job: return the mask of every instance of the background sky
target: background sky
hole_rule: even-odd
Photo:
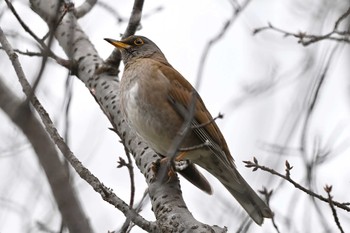
[[[265,187],[276,190],[270,204],[276,215],[276,222],[282,232],[326,232],[308,196],[295,190],[293,186],[263,171],[252,172],[243,165],[242,160],[251,160],[254,155],[261,163],[284,174],[284,162],[287,158],[293,167],[292,177],[305,186],[305,161],[314,161],[317,152],[331,151],[327,162],[319,165],[313,172],[313,186],[316,192],[326,196],[323,187],[327,184],[333,185],[333,198],[342,202],[349,201],[350,186],[349,151],[349,45],[339,45],[333,42],[321,42],[304,48],[294,37],[284,37],[281,33],[266,31],[253,36],[253,30],[271,23],[278,28],[297,33],[301,31],[318,34],[329,32],[333,27],[335,20],[349,7],[347,1],[297,1],[253,0],[218,43],[212,47],[207,58],[200,86],[198,90],[213,117],[220,112],[226,117],[217,121],[226,139],[238,169],[255,190]],[[2,111],[0,113],[0,232],[39,232],[38,223],[44,223],[53,230],[59,229],[60,219],[46,179],[28,142]],[[219,32],[232,13],[232,6],[229,1],[195,0],[162,1],[154,0],[145,2],[141,29],[137,33],[153,40],[162,50],[171,64],[194,85],[198,73],[200,59],[209,40]],[[73,95],[69,117],[69,144],[72,150],[88,169],[125,201],[129,201],[130,187],[126,168],[116,169],[119,156],[124,156],[124,150],[117,136],[107,128],[111,126],[82,82],[75,77],[70,77],[73,81]],[[233,233],[245,215],[236,202],[215,178],[206,173],[208,180],[213,184],[214,194],[210,196],[200,191],[181,178],[181,184],[184,198],[190,210],[197,219],[211,225],[227,226]],[[67,71],[50,61],[36,93],[62,134],[65,128],[64,100]],[[125,218],[120,212],[104,201],[87,184],[74,174],[72,178],[83,206],[96,232],[105,232],[119,229]],[[95,6],[93,10],[83,18],[78,21],[102,57],[107,59],[113,48],[103,38],[119,39],[126,26],[126,22],[118,23],[115,15],[100,6]],[[300,154],[300,137],[305,116],[304,111],[314,83],[319,79],[333,50],[337,47],[306,136],[306,153]],[[9,38],[13,47],[25,50],[36,50],[34,44],[7,9],[5,2],[0,2],[1,15],[0,22],[2,29],[10,34]],[[13,1],[19,13],[37,34],[43,36],[47,29],[45,22],[29,9],[28,1]],[[10,63],[4,52],[0,50],[0,77],[23,98],[22,92]],[[28,80],[34,81],[40,67],[40,58],[19,57]],[[111,2],[105,1],[127,21],[132,8],[132,1],[121,0]],[[144,178],[136,168],[136,200],[140,200],[146,187]],[[330,210],[326,203],[320,203],[331,232],[338,232]],[[337,210],[345,231],[350,228],[350,216],[345,211]],[[272,232],[272,222],[268,220],[262,227],[252,226],[249,232]],[[148,203],[141,214],[148,220],[155,220]],[[55,41],[54,50],[64,58],[64,54]],[[284,217],[292,215],[293,221],[289,226]],[[138,227],[132,232],[142,232]],[[83,1],[75,1],[77,7]]]

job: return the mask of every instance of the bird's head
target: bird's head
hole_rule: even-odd
[[[164,55],[157,45],[149,39],[145,37],[141,36],[134,35],[119,41],[113,39],[105,38],[105,40],[113,45],[121,51],[123,62],[126,64],[135,60],[135,59],[142,58],[151,58],[166,62],[166,59]]]

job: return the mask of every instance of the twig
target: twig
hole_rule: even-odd
[[[64,16],[68,11],[69,10],[69,6],[67,4],[63,4],[64,8],[63,13],[59,18],[60,7],[60,3],[56,5],[55,14],[55,20],[50,22],[52,23],[47,25],[49,25],[49,29],[48,33],[44,36],[42,40],[45,47],[42,48],[44,48],[42,60],[39,72],[33,84],[32,88],[31,93],[27,99],[28,100],[30,100],[32,95],[34,95],[35,92],[43,76],[44,70],[45,70],[48,58],[51,51],[51,46],[53,42],[54,38],[54,32],[56,31],[57,27],[62,20]],[[44,42],[45,41],[48,36],[48,41],[46,46]]]
[[[203,74],[204,68],[205,67],[209,52],[214,45],[221,40],[228,30],[233,24],[238,17],[248,5],[251,1],[252,0],[246,0],[242,5],[238,5],[238,3],[234,4],[232,3],[233,12],[232,13],[231,18],[226,21],[221,29],[217,35],[210,39],[205,47],[200,59],[199,68],[198,67],[197,77],[194,85],[196,90],[199,90],[200,85]]]
[[[117,23],[121,23],[125,21],[127,21],[127,19],[122,17],[120,13],[110,5],[106,2],[98,1],[96,5],[100,7],[109,13],[114,17],[116,18]]]
[[[35,40],[36,41],[44,48],[46,47],[45,43],[38,37],[37,36],[24,22],[19,15],[15,9],[12,4],[9,0],[5,0],[5,1],[7,5],[18,21],[24,30],[32,36]]]
[[[134,225],[133,221],[132,223],[130,217],[128,217],[125,221],[119,232],[122,233],[126,232],[130,232],[130,231]],[[141,212],[145,202],[147,195],[148,197],[149,192],[148,187],[144,192],[144,193],[140,201],[137,205],[135,209],[136,214],[137,213]]]
[[[181,127],[178,131],[166,153],[167,161],[167,162],[166,166],[160,167],[160,169],[157,174],[161,183],[162,182],[167,178],[169,168],[172,167],[178,153],[180,149],[180,146],[185,138],[185,137],[191,128],[191,125],[194,117],[196,105],[197,98],[197,93],[194,91],[192,91],[191,98],[191,100],[188,107],[188,111],[182,116],[184,120],[184,121],[181,126]]]
[[[150,10],[147,12],[145,12],[145,15],[144,13],[142,18],[145,19],[149,17],[154,15],[156,13],[161,12],[164,8],[161,6],[159,6],[155,8]]]
[[[29,35],[33,37],[36,42],[41,46],[43,50],[49,54],[49,56],[55,59],[57,57],[58,59],[58,56],[55,55],[44,42],[44,41],[39,38],[25,23],[21,18],[15,9],[12,4],[9,0],[5,0],[9,8],[16,18],[22,27]]]
[[[55,58],[53,59],[58,58],[51,50],[50,48],[53,40],[53,33],[50,33],[51,37],[50,35],[49,41],[47,46],[44,42],[44,39],[40,39],[25,23],[21,18],[9,0],[5,0],[9,8],[16,18],[25,31],[29,33],[41,47],[43,51],[43,57],[41,66],[37,78],[36,78],[32,89],[33,93],[31,95],[33,94],[40,81],[47,61],[47,57],[49,56]],[[59,10],[59,4],[57,7],[57,13]],[[62,62],[62,60],[58,59],[56,60]],[[54,32],[52,31],[50,30],[50,32]],[[67,63],[63,63],[61,64],[65,64]]]
[[[342,21],[349,16],[350,16],[350,6],[345,13],[339,17],[337,21],[335,23],[333,31],[338,31],[339,26]],[[347,33],[348,34],[350,34],[349,30]]]
[[[203,148],[209,146],[210,144],[209,140],[204,141],[206,142],[200,144],[189,147],[179,148],[179,150],[177,151],[182,152],[186,152],[195,150]]]
[[[203,123],[198,125],[192,125],[191,128],[194,129],[202,128],[210,124],[218,119],[223,119],[224,115],[220,113],[216,116],[216,117],[212,119],[208,122]]]
[[[119,157],[119,159],[117,168],[120,168],[124,166],[127,167],[127,168],[129,172],[131,187],[131,191],[129,205],[130,209],[132,209],[134,204],[135,190],[135,186],[134,175],[133,166],[131,158],[130,153],[126,147],[124,147],[125,153],[127,157],[128,161],[128,163],[121,157]]]
[[[332,186],[325,185],[324,189],[326,192],[328,196],[328,202],[332,211],[333,216],[337,226],[339,229],[341,233],[344,233],[344,230],[343,230],[338,217],[337,214],[336,210],[333,203],[333,197],[331,196]]]
[[[313,197],[314,197],[322,201],[329,203],[329,202],[328,198],[324,197],[321,195],[317,194],[310,190],[304,187],[295,181],[290,177],[290,171],[292,170],[293,166],[292,167],[286,159],[285,165],[286,167],[286,175],[283,175],[272,169],[265,166],[259,165],[257,160],[254,156],[253,161],[242,161],[246,164],[245,166],[249,168],[253,168],[253,172],[259,169],[266,171],[272,174],[280,177],[286,180],[292,184],[297,188]],[[347,203],[342,203],[334,201],[333,200],[333,204],[339,208],[340,208],[349,212],[350,212],[350,208]]]
[[[73,70],[74,65],[73,65],[74,63],[68,60],[62,58],[52,53],[51,53],[47,55],[58,63],[56,64],[58,64],[68,69],[69,70]],[[22,55],[33,57],[37,56],[39,57],[43,57],[44,55],[44,53],[42,52],[24,51],[18,49],[14,49],[15,52]],[[0,46],[0,49],[2,49],[4,48]]]
[[[263,190],[259,191],[261,194],[265,196],[266,203],[269,207],[270,205],[270,200],[273,193],[273,190],[269,191],[265,188],[267,187],[263,187]],[[272,223],[277,233],[281,233],[280,232],[275,220],[275,214],[273,214],[271,219],[272,221]]]
[[[323,35],[318,35],[308,34],[304,32],[295,33],[284,30],[277,27],[276,27],[269,22],[267,26],[254,29],[253,33],[254,35],[263,31],[270,30],[272,30],[281,33],[286,37],[294,37],[299,39],[297,43],[301,43],[303,46],[307,46],[313,43],[318,42],[322,40],[330,40],[347,43],[350,43],[350,32],[349,30],[345,31],[341,31],[338,29],[341,22],[350,15],[350,6],[347,11],[338,18],[334,25],[333,30]]]

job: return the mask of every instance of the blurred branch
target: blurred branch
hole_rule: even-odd
[[[148,18],[152,16],[157,13],[158,13],[163,10],[163,7],[161,6],[157,6],[159,7],[156,7],[150,10],[149,11],[144,13],[142,17],[144,19]]]
[[[158,229],[156,225],[144,219],[134,211],[129,209],[129,206],[113,193],[111,189],[108,188],[100,182],[98,178],[91,174],[89,170],[83,166],[81,162],[75,157],[73,153],[59,134],[48,114],[34,94],[31,96],[32,90],[30,85],[25,76],[20,64],[16,53],[15,53],[5,37],[1,28],[0,29],[0,41],[11,61],[18,77],[20,83],[26,96],[31,98],[29,100],[38,113],[42,121],[46,128],[47,132],[58,147],[64,156],[69,162],[82,179],[83,179],[93,187],[93,189],[101,195],[102,199],[108,202],[114,206],[127,216],[132,216],[135,223],[145,229],[149,230],[149,231]]]
[[[270,203],[271,197],[273,193],[273,190],[269,191],[266,187],[263,187],[263,190],[259,191],[265,198],[266,202],[266,203],[270,208]],[[280,231],[277,225],[275,218],[275,214],[274,212],[271,219],[272,223],[272,224],[277,233],[280,233]]]
[[[304,187],[292,179],[290,171],[292,170],[293,166],[292,167],[286,159],[286,163],[285,161],[286,170],[285,168],[286,173],[285,175],[281,174],[274,170],[270,168],[265,166],[259,165],[257,160],[254,156],[253,161],[242,161],[246,164],[245,166],[249,168],[253,168],[253,172],[259,169],[266,171],[272,174],[280,177],[294,185],[296,188],[310,195],[311,196],[316,198],[322,201],[329,203],[329,202],[328,198],[324,197],[321,195],[317,194],[310,190]],[[333,204],[337,207],[345,210],[349,212],[350,212],[350,210],[349,203],[342,203],[334,201],[333,200]]]
[[[321,91],[322,88],[325,82],[326,78],[328,74],[329,68],[339,46],[335,46],[332,50],[330,54],[325,61],[326,64],[324,66],[320,71],[320,73],[316,74],[315,80],[311,87],[310,88],[311,92],[308,99],[307,97],[305,101],[306,103],[306,114],[305,119],[303,123],[303,126],[300,140],[302,141],[300,142],[301,148],[301,152],[304,153],[306,149],[307,145],[307,136],[310,125],[311,120],[317,103],[318,103]],[[307,156],[301,156],[306,160]]]
[[[123,233],[130,232],[134,225],[135,225],[130,217],[128,217],[125,221],[123,225],[122,226],[119,231],[116,232]],[[137,213],[141,212],[145,204],[146,198],[148,196],[149,192],[148,187],[144,192],[144,193],[139,203],[137,204],[135,209],[136,213]]]
[[[129,21],[128,18],[124,17],[115,9],[114,5],[112,5],[106,2],[102,2],[100,1],[96,4],[115,18],[117,23],[119,24],[125,22],[125,21]],[[162,6],[158,6],[153,9],[149,10],[149,12],[145,12],[142,16],[143,19],[153,16],[154,14],[159,12],[163,10],[163,8]],[[138,27],[139,29],[139,26]]]
[[[55,146],[50,139],[45,129],[33,113],[28,105],[23,102],[4,84],[0,78],[0,107],[24,134],[30,143],[45,173],[57,206],[60,212],[64,225],[68,228],[70,232],[77,232],[86,233],[93,232],[90,226],[89,221],[82,208],[81,209],[81,204],[60,159]],[[1,28],[0,29],[0,39],[1,43],[4,43]]]
[[[5,0],[5,1],[9,8],[20,24],[25,31],[40,45],[43,50],[44,51],[51,55],[49,56],[57,57],[57,56],[53,54],[53,53],[50,49],[44,42],[44,41],[37,36],[26,24],[19,15],[15,9],[12,4],[9,0]]]
[[[263,31],[270,30],[280,33],[284,35],[284,37],[293,37],[298,38],[298,43],[302,44],[303,46],[307,46],[313,43],[315,43],[324,40],[331,40],[339,42],[350,43],[350,29],[344,30],[339,30],[339,26],[343,20],[350,16],[350,6],[347,11],[338,18],[334,24],[333,30],[323,35],[318,35],[308,34],[305,32],[300,32],[296,33],[290,32],[280,28],[276,27],[269,22],[267,26],[254,29],[253,33],[254,35],[259,33]]]
[[[97,0],[85,0],[80,6],[74,9],[74,15],[78,18],[80,18],[84,16],[91,11],[97,2]]]
[[[31,92],[29,95],[27,100],[29,101],[34,94],[43,76],[44,70],[45,70],[48,59],[50,53],[53,53],[51,49],[52,44],[54,39],[55,32],[59,24],[60,24],[67,12],[69,12],[71,9],[72,4],[64,4],[66,3],[62,4],[63,8],[62,10],[62,14],[60,14],[60,12],[61,4],[54,5],[55,7],[55,18],[49,22],[48,21],[49,30],[45,36],[41,40],[45,46],[43,46],[43,55],[40,68],[36,78],[35,77]],[[43,42],[48,38],[48,40],[47,45]]]
[[[122,22],[127,21],[127,18],[123,18],[119,12],[113,8],[113,5],[110,5],[106,2],[99,1],[98,0],[97,5],[100,7],[104,10],[111,14],[112,16],[116,18],[117,23],[121,23]]]
[[[205,47],[200,59],[200,61],[197,76],[194,86],[196,90],[199,90],[200,85],[203,74],[204,69],[208,55],[213,46],[220,41],[227,32],[230,27],[231,27],[238,17],[241,14],[251,1],[252,0],[247,0],[240,5],[235,1],[232,1],[232,7],[233,9],[231,17],[226,21],[217,35],[210,39]]]
[[[343,230],[338,217],[337,214],[336,210],[333,203],[333,197],[331,196],[332,186],[330,186],[326,185],[324,189],[327,193],[328,197],[328,201],[333,214],[334,220],[337,226],[341,233],[344,233],[344,230]]]
[[[70,61],[57,56],[56,55],[52,53],[47,55],[58,63],[56,64],[58,64],[68,69],[69,70],[74,70],[73,66],[74,63]],[[19,54],[31,57],[42,57],[46,55],[42,52],[24,51],[18,49],[14,49],[15,52]],[[3,47],[0,46],[0,49],[3,50],[4,50]]]
[[[50,28],[49,31],[46,36],[45,36],[41,39],[28,27],[19,15],[9,0],[5,0],[7,5],[22,27],[25,31],[29,33],[40,46],[42,51],[41,53],[42,55],[42,61],[39,72],[34,82],[31,95],[33,95],[37,87],[38,86],[46,66],[47,58],[50,57],[54,59],[60,64],[70,69],[70,70],[74,68],[73,67],[72,63],[68,62],[54,54],[50,47],[53,41],[54,36],[54,32],[57,26],[61,21],[70,8],[68,7],[64,8],[63,13],[59,18],[58,16],[56,21],[51,22],[52,25],[49,24]],[[59,15],[58,12],[59,14],[60,5],[57,5],[56,8],[57,16]],[[48,44],[46,45],[44,41],[47,37],[48,35],[49,37]]]
[[[15,9],[12,4],[9,0],[5,0],[6,3],[9,8],[18,21],[22,27],[29,35],[33,37],[35,41],[41,45],[41,47],[46,48],[46,46],[44,42],[29,28],[19,15]]]

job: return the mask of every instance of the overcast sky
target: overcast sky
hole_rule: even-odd
[[[305,167],[298,151],[300,144],[301,120],[300,115],[313,82],[319,77],[336,43],[323,42],[307,47],[301,46],[294,37],[284,38],[282,34],[268,31],[252,36],[253,30],[270,22],[275,26],[291,32],[305,31],[320,34],[331,30],[335,20],[347,7],[344,1],[338,1],[338,9],[329,1],[311,1],[253,0],[229,29],[221,41],[211,48],[198,91],[212,114],[224,113],[224,119],[218,121],[239,170],[255,190],[265,187],[275,189],[281,180],[262,171],[251,172],[242,162],[256,156],[259,162],[284,173],[284,160],[288,159],[293,166],[292,177],[304,185]],[[36,221],[44,222],[57,231],[59,224],[56,207],[42,170],[39,166],[29,144],[18,130],[0,110],[0,165],[0,232],[37,232]],[[219,32],[232,13],[231,1],[187,0],[169,1],[154,0],[145,2],[141,31],[137,33],[153,40],[162,50],[170,63],[193,84],[196,80],[201,56],[209,40]],[[311,161],[315,147],[330,148],[335,154],[333,159],[315,171],[315,191],[324,195],[323,186],[332,183],[334,199],[341,201],[349,201],[349,149],[344,141],[349,140],[349,45],[338,45],[307,136],[307,159]],[[130,187],[126,168],[117,169],[117,158],[124,155],[124,151],[118,137],[108,129],[110,124],[82,82],[73,77],[73,97],[70,115],[70,146],[75,155],[106,185],[127,202],[130,194]],[[215,178],[206,173],[214,188],[214,194],[210,196],[198,190],[181,177],[181,184],[184,198],[194,216],[199,220],[211,225],[227,226],[233,233],[245,215],[236,202]],[[271,201],[272,208],[276,213],[281,232],[323,232],[324,228],[320,223],[307,195],[299,192],[295,203],[290,200],[295,191],[292,185],[286,183]],[[117,229],[123,224],[124,218],[120,212],[104,201],[80,177],[74,177],[75,184],[84,207],[96,232],[105,232]],[[115,17],[97,5],[94,10],[78,21],[90,38],[102,58],[107,58],[113,48],[103,38],[119,38],[127,23],[118,23]],[[46,69],[37,94],[60,130],[64,129],[63,104],[67,71],[51,62]],[[27,1],[15,1],[14,5],[34,31],[42,36],[47,32],[46,24],[29,9]],[[5,54],[0,50],[0,76],[23,98],[17,79]],[[0,24],[4,31],[15,32],[29,38],[20,27],[10,12],[6,10],[0,19]],[[20,56],[24,71],[30,80],[34,79],[40,67],[40,59]],[[108,2],[122,17],[127,19],[132,8],[132,1],[120,0]],[[12,46],[25,50],[34,50],[33,44],[20,37],[10,39]],[[143,176],[136,169],[137,187],[136,200],[140,200],[146,187]],[[272,232],[272,223],[268,220],[262,227],[252,226],[251,232]],[[321,204],[333,232],[337,229],[327,204]],[[271,151],[272,146],[285,145],[289,147],[288,154],[284,156]],[[349,218],[344,211],[338,210],[345,230],[350,228]],[[293,213],[297,222],[288,229],[283,217]],[[147,220],[155,220],[148,203],[142,214]],[[55,42],[55,50],[64,57],[63,52]],[[309,230],[304,228],[306,223],[312,223]],[[0,8],[4,12],[5,4],[1,1]],[[136,227],[133,232],[143,232]],[[154,13],[159,7],[163,9]]]

